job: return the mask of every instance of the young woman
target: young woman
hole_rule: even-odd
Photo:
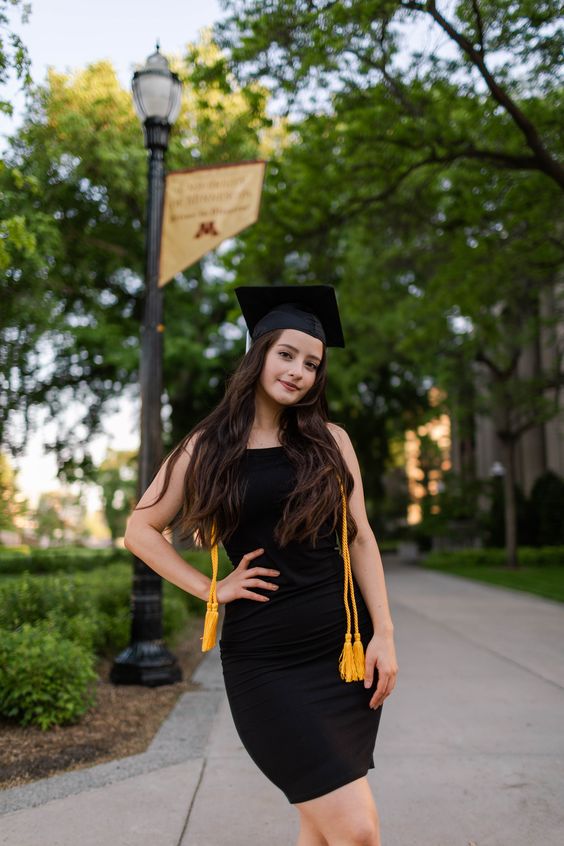
[[[382,564],[366,513],[358,461],[346,431],[328,421],[325,394],[327,374],[326,346],[344,346],[334,290],[330,286],[238,288],[236,292],[253,342],[229,381],[223,401],[170,454],[128,521],[125,545],[163,577],[209,603],[203,649],[213,644],[214,601],[226,608],[219,646],[226,689],[236,729],[251,758],[299,811],[301,824],[298,846],[380,846],[378,813],[365,774],[374,765],[373,753],[383,702],[395,686],[398,668]],[[233,566],[231,574],[217,582],[185,563],[161,534],[171,524],[216,551],[215,541],[222,541]]]

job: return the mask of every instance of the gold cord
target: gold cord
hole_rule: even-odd
[[[347,627],[343,649],[339,661],[339,667],[341,678],[346,682],[363,680],[365,669],[364,653],[358,623],[358,615],[355,597],[352,570],[348,544],[347,503],[343,484],[339,482],[340,486],[342,505],[341,553],[344,561],[344,602],[347,621]],[[349,592],[353,610],[355,644],[352,643],[351,622],[351,614],[349,604]]]
[[[211,551],[212,569],[212,576],[206,614],[204,624],[204,630],[202,638],[202,652],[209,651],[215,646],[218,620],[218,604],[216,590],[218,571],[218,548],[216,530],[216,526],[213,522],[212,529],[212,535],[211,539],[212,543]]]

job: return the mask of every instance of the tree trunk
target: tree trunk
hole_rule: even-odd
[[[504,499],[505,533],[506,563],[509,568],[517,569],[518,565],[517,538],[517,522],[515,488],[515,439],[504,439],[502,443],[504,455]]]

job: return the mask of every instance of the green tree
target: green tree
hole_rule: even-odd
[[[385,369],[387,362],[420,387],[435,383],[447,389],[449,413],[457,412],[469,443],[472,417],[479,411],[493,417],[505,451],[508,562],[516,564],[516,512],[512,482],[515,444],[524,431],[556,414],[562,380],[562,351],[556,342],[552,364],[547,369],[525,374],[523,352],[539,342],[540,327],[554,339],[563,308],[556,285],[562,256],[558,209],[562,208],[561,132],[557,118],[561,94],[558,59],[562,44],[557,3],[455,3],[447,16],[433,3],[362,1],[352,4],[279,0],[270,4],[228,1],[231,16],[217,28],[239,77],[269,79],[296,119],[289,129],[296,143],[276,162],[278,189],[269,194],[265,212],[276,225],[273,239],[260,226],[247,236],[253,271],[264,262],[267,276],[299,279],[324,278],[346,288],[346,298],[361,303],[350,327],[366,334],[361,368]],[[405,41],[406,26],[426,19],[451,42],[449,51],[420,51],[417,35]],[[239,262],[241,276],[250,265]]]
[[[17,530],[17,520],[27,512],[28,504],[18,491],[16,475],[6,455],[0,452],[0,530]]]
[[[86,512],[85,505],[81,494],[76,494],[69,491],[53,491],[41,493],[35,512],[36,534],[38,541],[48,540],[49,544],[57,545],[77,543],[81,543],[85,536],[84,523]]]
[[[363,97],[377,81],[385,83],[391,101],[404,120],[396,142],[419,155],[406,168],[390,172],[390,187],[420,167],[466,159],[481,161],[497,167],[540,171],[564,188],[564,169],[558,158],[559,123],[554,108],[561,94],[557,85],[564,43],[560,4],[554,0],[509,2],[505,0],[476,0],[451,4],[448,11],[432,0],[362,0],[341,4],[328,0],[276,0],[266,5],[258,0],[224,0],[231,15],[216,26],[219,41],[230,53],[232,66],[240,68],[240,76],[272,80],[293,106],[317,112],[319,95],[335,90]],[[445,38],[449,49],[421,50],[421,29],[413,31],[413,23]],[[483,143],[481,118],[487,111],[499,129],[494,143]],[[459,113],[451,98],[444,98],[444,89],[454,90],[467,101],[466,115]],[[374,114],[370,138],[386,138]],[[542,108],[547,96],[553,97],[552,109]],[[407,127],[420,129],[417,134],[404,134]]]
[[[137,487],[137,453],[133,451],[123,451],[109,450],[107,455],[97,469],[96,476],[97,483],[102,489],[102,497],[105,516],[113,541],[124,536],[126,521],[136,501]]]
[[[12,17],[9,10],[18,10],[20,14],[20,23],[27,23],[31,9],[31,4],[22,0],[0,0],[0,86],[4,86],[13,73],[25,89],[31,84],[30,61],[28,51],[19,34],[12,29]],[[9,115],[13,114],[13,105],[0,94],[0,112]]]
[[[124,391],[137,389],[138,341],[143,289],[146,153],[129,92],[121,87],[110,64],[100,63],[71,74],[50,73],[45,85],[35,88],[23,127],[12,139],[6,158],[10,169],[0,174],[0,189],[11,217],[23,219],[35,238],[33,249],[12,251],[0,278],[0,287],[9,307],[0,320],[3,345],[3,402],[0,408],[0,441],[13,450],[22,449],[37,408],[47,408],[49,417],[60,421],[57,436],[46,446],[56,452],[60,473],[70,479],[94,473],[88,449],[89,437],[100,428],[102,415]],[[233,355],[233,340],[220,328],[226,323],[230,305],[209,261],[203,261],[167,286],[165,300],[166,337],[164,366],[167,397],[172,410],[167,437],[178,437],[216,399]],[[185,106],[172,135],[167,163],[170,170],[192,164],[256,158],[266,137],[265,94],[255,85],[239,88],[232,77],[204,92],[199,82],[191,83],[192,68],[187,59],[175,64],[185,82]],[[213,59],[214,47],[208,38],[189,52],[202,64]],[[66,423],[63,413],[74,400],[86,410],[80,425]],[[13,180],[22,179],[21,191]]]

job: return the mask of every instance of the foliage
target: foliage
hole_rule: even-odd
[[[19,517],[26,513],[28,506],[27,501],[19,494],[17,486],[16,477],[8,458],[4,453],[0,452],[0,530],[12,530],[16,528],[15,521]]]
[[[505,562],[503,549],[495,548],[478,548],[451,552],[435,551],[425,556],[424,562],[425,566],[439,567],[454,562],[459,566],[502,567]],[[520,547],[520,557],[524,567],[564,566],[564,547],[524,547]]]
[[[480,507],[480,498],[487,493],[488,483],[477,479],[472,480],[452,471],[448,471],[443,474],[441,490],[434,495],[428,494],[422,499],[422,519],[420,527],[422,531],[433,537],[449,535],[455,531],[455,526],[465,526],[467,532],[473,528],[474,534],[478,534],[478,527]]]
[[[0,581],[0,628],[14,630],[26,623],[33,624],[46,620],[63,636],[99,654],[107,654],[127,646],[130,626],[131,571],[129,567],[119,564],[76,575],[31,576],[27,571],[18,577]],[[163,586],[163,637],[170,637],[181,629],[191,613],[203,613],[203,603],[164,581]]]
[[[396,136],[401,148],[421,151],[415,167],[465,158],[489,162],[495,166],[540,169],[563,187],[564,173],[553,153],[558,134],[556,116],[540,108],[539,98],[555,90],[563,41],[560,4],[551,0],[533,8],[528,0],[509,4],[502,0],[453,3],[448,11],[439,9],[439,4],[406,0],[367,0],[346,4],[323,0],[275,0],[267,6],[255,0],[228,0],[225,4],[231,14],[215,27],[221,45],[230,52],[231,64],[242,77],[270,80],[292,105],[312,114],[319,110],[319,97],[329,90],[356,95],[358,102],[381,80],[386,84],[391,101],[396,103],[404,120]],[[485,110],[494,117],[497,139],[492,147],[481,135],[481,124],[469,116],[483,117]],[[429,32],[447,39],[450,49],[422,49],[421,27],[427,26]],[[466,100],[465,110],[452,109],[453,98],[445,95],[445,87],[457,92],[457,105]],[[403,134],[410,122],[420,128],[419,136]],[[377,119],[370,134],[385,136]],[[517,102],[526,93],[530,96],[529,103]],[[392,183],[398,176],[392,167],[390,177]]]
[[[12,71],[25,89],[31,84],[30,67],[30,59],[27,49],[18,33],[13,31],[10,10],[19,10],[21,23],[27,22],[31,8],[31,4],[22,0],[0,0],[0,86],[5,85]],[[12,104],[0,96],[0,112],[9,115],[13,113]]]
[[[104,512],[113,541],[124,536],[127,518],[131,512],[136,502],[137,483],[136,478],[136,453],[132,451],[123,451],[109,450],[105,458],[96,470],[95,475],[96,482],[102,489],[102,497]]]
[[[33,574],[88,571],[115,563],[127,563],[130,559],[130,554],[127,550],[116,548],[93,549],[82,547],[68,547],[43,548],[29,547],[16,548],[10,547],[0,548],[0,575],[22,573],[26,570]]]
[[[36,725],[45,730],[53,726],[74,722],[88,710],[94,699],[92,685],[96,678],[93,666],[93,656],[81,646],[66,639],[48,624],[26,625],[16,631],[3,631],[0,640],[0,713],[4,717],[15,719],[23,725]]]
[[[75,542],[82,540],[85,533],[84,523],[86,515],[85,503],[80,493],[76,494],[69,491],[52,491],[41,493],[34,515],[36,527],[36,535],[39,540],[48,540],[51,544]]]
[[[114,654],[126,646],[130,636],[131,567],[122,563],[108,564],[89,572],[59,573],[48,575],[32,575],[28,572],[0,578],[0,715],[18,720],[23,725],[34,724],[46,728],[77,720],[92,703],[91,683],[96,677],[93,669],[96,656]],[[204,615],[205,603],[165,581],[163,585],[163,636],[170,640],[182,630],[190,615]],[[209,552],[190,550],[183,554],[191,563],[206,573],[210,572]],[[68,554],[61,566],[68,567],[70,561],[80,561],[80,553],[91,553],[87,550],[67,550]],[[231,569],[223,552],[220,558],[220,579]],[[12,563],[28,559],[28,550],[12,552]],[[63,557],[63,550],[43,551],[43,559]],[[106,550],[108,554],[116,556],[117,550]],[[57,563],[49,561],[54,571]]]
[[[274,164],[277,184],[264,205],[263,224],[245,236],[248,251],[235,269],[239,281],[261,267],[263,280],[305,281],[324,277],[363,306],[346,328],[356,341],[364,333],[367,350],[360,350],[363,372],[380,373],[391,365],[396,381],[410,377],[416,385],[439,385],[446,394],[444,410],[458,420],[469,444],[475,414],[492,418],[505,453],[508,556],[514,556],[516,513],[513,497],[515,442],[531,427],[541,425],[558,413],[564,351],[556,329],[564,315],[561,287],[557,283],[562,258],[560,216],[564,171],[559,161],[563,140],[558,120],[562,91],[558,56],[562,46],[559,4],[485,2],[455,3],[441,10],[437,3],[362,0],[353,4],[280,0],[267,4],[228,0],[229,17],[216,26],[218,36],[239,79],[261,79],[272,87],[294,120],[288,125],[294,142]],[[422,26],[448,40],[447,49],[423,49]],[[540,334],[554,354],[541,365],[535,357]],[[375,391],[389,396],[380,382]],[[472,475],[471,459],[463,471]]]
[[[217,400],[227,373],[242,348],[229,291],[236,284],[329,282],[338,288],[348,349],[330,354],[330,415],[349,430],[362,464],[371,519],[380,519],[384,470],[396,467],[392,444],[406,431],[443,409],[429,408],[428,389],[437,384],[445,391],[444,410],[457,419],[469,442],[476,413],[494,418],[499,435],[511,441],[556,413],[562,359],[555,328],[563,313],[556,286],[561,258],[559,219],[560,88],[558,80],[559,35],[556,3],[454,3],[445,18],[433,3],[368,0],[350,3],[275,0],[270,4],[230,0],[231,16],[219,28],[223,53],[207,37],[175,66],[186,82],[184,108],[172,138],[168,159],[170,168],[268,155],[270,160],[260,223],[222,247],[221,269],[207,261],[180,276],[166,288],[165,383],[171,411],[166,444],[176,442]],[[4,275],[10,309],[1,326],[9,363],[3,438],[18,447],[7,421],[46,404],[54,417],[75,397],[89,408],[83,425],[61,430],[53,445],[63,473],[88,473],[87,434],[96,431],[103,409],[136,382],[142,274],[145,158],[130,100],[106,62],[70,75],[52,73],[45,88],[36,90],[26,124],[12,141],[9,175],[0,173],[0,186],[10,215],[23,218],[37,241],[11,259]],[[542,329],[555,353],[547,372],[526,373],[523,364]],[[451,40],[451,51],[421,50],[421,36],[410,26],[423,20]],[[31,306],[30,331],[19,332],[18,318]],[[49,367],[37,368],[41,344],[48,344]],[[265,85],[277,85],[277,100],[269,103]],[[273,121],[267,114],[286,109],[288,119]],[[15,174],[30,189],[17,192]]]
[[[129,91],[122,89],[110,64],[101,62],[69,75],[50,71],[46,84],[35,88],[24,125],[13,139],[6,159],[10,169],[0,173],[0,192],[10,215],[24,219],[36,241],[7,257],[0,284],[10,304],[0,321],[5,360],[3,389],[6,399],[0,412],[0,441],[15,452],[22,449],[26,434],[12,422],[22,418],[29,430],[39,409],[47,409],[49,419],[57,419],[58,433],[48,447],[56,452],[61,476],[83,478],[94,473],[88,449],[89,436],[98,431],[103,410],[111,410],[124,392],[131,394],[138,381],[139,331],[143,294],[146,153]],[[172,440],[178,440],[208,409],[219,396],[234,343],[221,333],[230,305],[215,279],[198,265],[166,287],[165,308],[167,327],[164,368],[168,400],[172,408]],[[170,170],[194,164],[255,158],[261,148],[263,126],[268,125],[258,85],[240,89],[233,79],[206,95],[189,76],[194,71],[186,58],[174,67],[185,80],[184,107],[172,134],[167,159]],[[202,66],[214,48],[205,41],[189,50]],[[75,400],[85,411],[78,421],[62,414]]]

